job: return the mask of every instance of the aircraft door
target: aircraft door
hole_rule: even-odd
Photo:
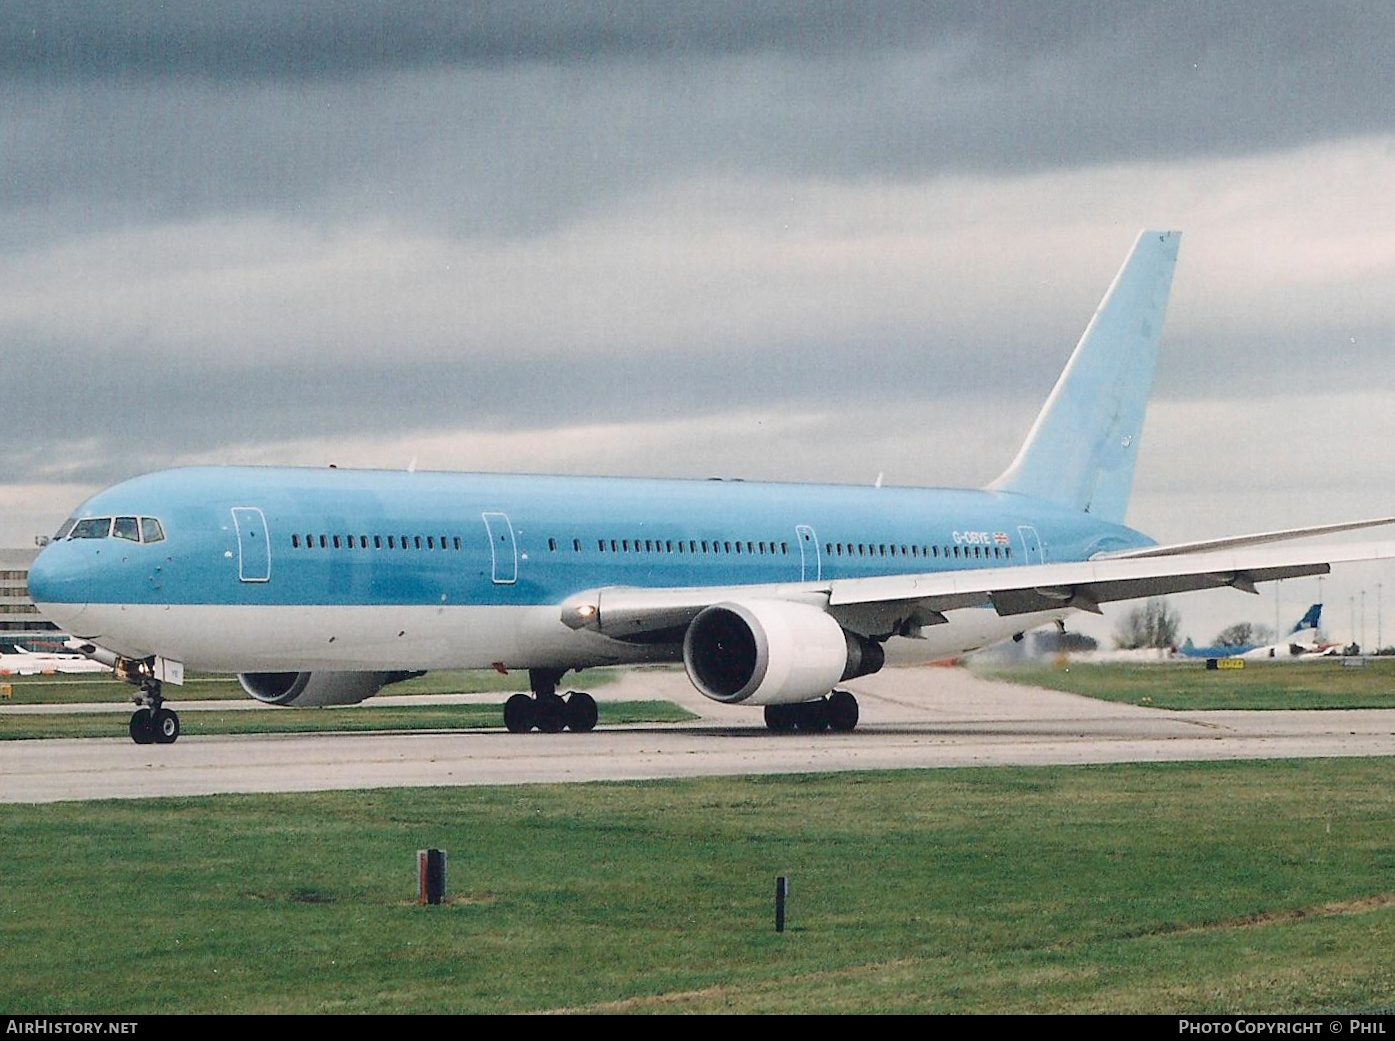
[[[239,570],[240,580],[245,583],[268,582],[270,575],[270,549],[268,532],[265,518],[261,509],[254,507],[240,507],[232,509],[239,547]]]
[[[482,514],[490,542],[492,558],[492,579],[495,584],[514,584],[517,580],[517,547],[513,528],[507,515],[500,512],[486,512]]]
[[[796,527],[801,559],[801,581],[817,581],[821,579],[821,557],[816,535],[812,527],[805,525],[800,525]]]
[[[1024,563],[1029,564],[1045,563],[1044,551],[1036,529],[1031,526],[1019,526],[1018,531],[1023,544],[1024,556]]]

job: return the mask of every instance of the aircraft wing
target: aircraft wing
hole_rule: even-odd
[[[1003,617],[1063,609],[1097,612],[1104,603],[1228,586],[1252,593],[1258,583],[1328,573],[1335,562],[1395,559],[1395,541],[1341,546],[1304,547],[1261,545],[1147,557],[1106,557],[1084,562],[1054,563],[774,585],[646,589],[615,586],[578,595],[562,605],[562,621],[574,629],[587,628],[621,640],[681,639],[683,627],[707,606],[728,601],[781,600],[807,603],[825,609],[847,629],[869,637],[914,636],[920,627],[948,622],[947,613],[964,608],[991,608]]]
[[[1115,559],[1167,556],[1223,549],[1233,549],[1358,530],[1368,528],[1395,524],[1395,517],[1385,517],[1349,522],[1343,522],[1310,527],[1287,529],[1207,540],[1159,545],[1104,554],[1102,558]]]

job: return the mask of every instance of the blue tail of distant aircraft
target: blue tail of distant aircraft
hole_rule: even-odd
[[[1313,629],[1318,629],[1320,625],[1320,617],[1322,609],[1321,602],[1311,605],[1305,614],[1296,624],[1290,632],[1291,634]]]
[[[989,488],[1032,496],[1077,508],[1102,520],[1124,522],[1132,487],[1142,430],[1180,238],[1179,232],[1143,231],[1083,335],[1014,462]]]

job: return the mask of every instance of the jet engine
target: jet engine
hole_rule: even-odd
[[[383,686],[421,675],[420,672],[276,672],[272,673],[243,673],[238,676],[240,684],[247,693],[263,703],[281,706],[310,707],[356,704],[376,694]]]
[[[885,661],[881,645],[847,631],[822,609],[803,603],[757,600],[719,603],[706,608],[689,624],[684,641],[684,661],[691,682],[704,695],[719,702],[764,705],[803,702],[826,695],[838,682],[878,671]]]

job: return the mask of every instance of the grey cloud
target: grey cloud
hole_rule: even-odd
[[[559,3],[548,0],[474,0],[468,4],[402,0],[297,0],[267,4],[258,0],[210,0],[172,8],[126,0],[10,0],[6,14],[13,30],[4,37],[0,60],[11,75],[239,78],[335,78],[375,69],[658,58],[768,50],[813,51],[894,44],[962,23],[961,5],[816,2],[750,4],[736,0],[703,0],[677,5],[659,0]]]
[[[677,179],[740,175],[898,181],[948,173],[1029,171],[1112,162],[1265,151],[1395,128],[1395,8],[1350,4],[788,4],[310,4],[208,3],[174,8],[132,2],[8,4],[1,66],[12,78],[0,133],[14,145],[5,158],[11,245],[43,213],[46,235],[77,233],[80,227],[269,211],[317,224],[365,218],[500,235],[532,234],[622,197]]]

